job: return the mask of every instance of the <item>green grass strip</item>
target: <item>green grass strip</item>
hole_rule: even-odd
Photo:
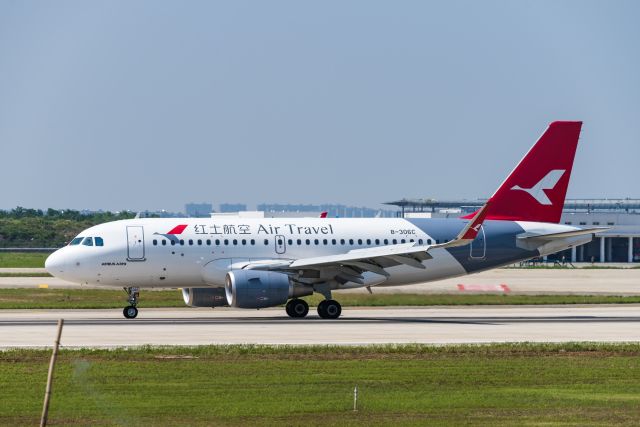
[[[46,259],[51,253],[29,252],[0,252],[0,268],[44,268],[44,263]]]
[[[0,277],[49,277],[47,278],[54,277],[48,273],[44,272],[0,272]]]
[[[400,425],[638,425],[640,394],[639,344],[569,344],[513,344],[451,346],[399,345],[342,347],[338,346],[246,346],[148,347],[108,350],[62,350],[56,367],[49,419],[51,425],[224,425],[228,426],[335,425],[357,426]],[[50,352],[42,350],[11,350],[0,353],[0,425],[38,425]],[[358,412],[352,411],[354,385],[360,390]]]

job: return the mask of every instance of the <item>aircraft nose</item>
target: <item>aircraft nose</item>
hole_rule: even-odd
[[[66,256],[62,252],[62,248],[49,255],[45,261],[45,268],[51,275],[55,276],[59,275],[65,271],[67,264]]]

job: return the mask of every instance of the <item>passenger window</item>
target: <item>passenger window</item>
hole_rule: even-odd
[[[336,245],[336,239],[332,239],[332,245]]]
[[[227,239],[224,240],[224,244],[225,246],[229,245],[229,240]]]
[[[252,244],[250,245],[255,245],[255,239],[251,239],[250,243]]]
[[[394,245],[397,244],[397,239],[393,239],[392,242]]]
[[[292,239],[288,239],[288,243],[290,246],[293,245],[293,240]]]
[[[211,242],[212,243],[210,239],[207,239],[206,241],[206,245],[209,246],[211,246]]]
[[[237,245],[238,244],[238,240],[236,239],[233,240],[233,245]]]
[[[375,243],[376,245],[380,245],[380,240],[379,239],[375,239]]]
[[[361,245],[362,245],[362,239],[358,239],[358,244]]]
[[[305,240],[306,245],[310,245],[310,240],[308,239]]]
[[[246,239],[242,239],[241,243],[243,244],[241,245],[246,245],[247,242]]]
[[[82,237],[77,237],[73,239],[69,244],[71,246],[75,245],[79,245],[84,238]]]
[[[314,242],[315,245],[318,245],[319,244],[319,240],[317,239],[315,239]]]
[[[345,244],[345,240],[344,239],[340,239],[340,244],[343,245]]]
[[[180,245],[184,246],[182,245],[184,245],[184,241],[182,238],[180,241]]]
[[[152,242],[154,246],[157,246],[157,240],[155,239],[154,238]]]
[[[366,240],[367,245],[371,245],[371,240],[369,239]]]
[[[432,240],[431,239],[427,239],[427,244],[431,245],[430,244],[432,243]]]
[[[326,245],[328,244],[328,240],[327,239],[323,239],[323,244]]]
[[[297,245],[301,245],[302,243],[301,239],[297,239]]]
[[[193,240],[191,239],[189,239],[188,242],[189,245],[193,245]]]
[[[164,240],[161,241],[163,246],[166,246],[166,240],[162,239]]]
[[[405,239],[401,239],[401,243],[403,244],[406,243]]]
[[[91,237],[87,237],[83,240],[82,245],[87,246],[93,246],[93,238]]]
[[[171,244],[172,246],[176,244],[176,241],[175,240],[171,240]]]
[[[268,245],[268,239],[264,239],[264,245]]]
[[[200,247],[202,245],[202,241],[203,240],[199,239],[198,238],[197,243]]]
[[[100,247],[104,246],[104,243],[103,238],[99,237],[95,237],[95,246],[100,246]]]
[[[353,239],[349,239],[349,244],[352,245],[354,244],[354,240]]]
[[[413,243],[414,241],[414,239],[410,239],[409,242]]]
[[[220,245],[220,240],[218,239],[215,240],[215,245],[218,246]]]
[[[423,239],[419,239],[418,242],[421,246],[423,243]]]

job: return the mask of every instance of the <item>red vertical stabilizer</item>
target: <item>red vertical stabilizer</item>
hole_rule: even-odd
[[[490,199],[491,203],[486,214],[486,219],[501,220],[514,220],[558,223],[561,216],[581,128],[583,122],[575,121],[557,121],[551,123],[547,129],[498,189]],[[470,214],[463,218],[472,218],[475,214]]]

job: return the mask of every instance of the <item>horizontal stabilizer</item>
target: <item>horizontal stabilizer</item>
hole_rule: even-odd
[[[544,234],[532,232],[523,233],[517,236],[517,239],[524,240],[541,240],[548,241],[584,235],[591,234],[599,233],[610,229],[610,227],[594,227],[596,228],[582,229],[578,229],[564,232],[560,232]]]

